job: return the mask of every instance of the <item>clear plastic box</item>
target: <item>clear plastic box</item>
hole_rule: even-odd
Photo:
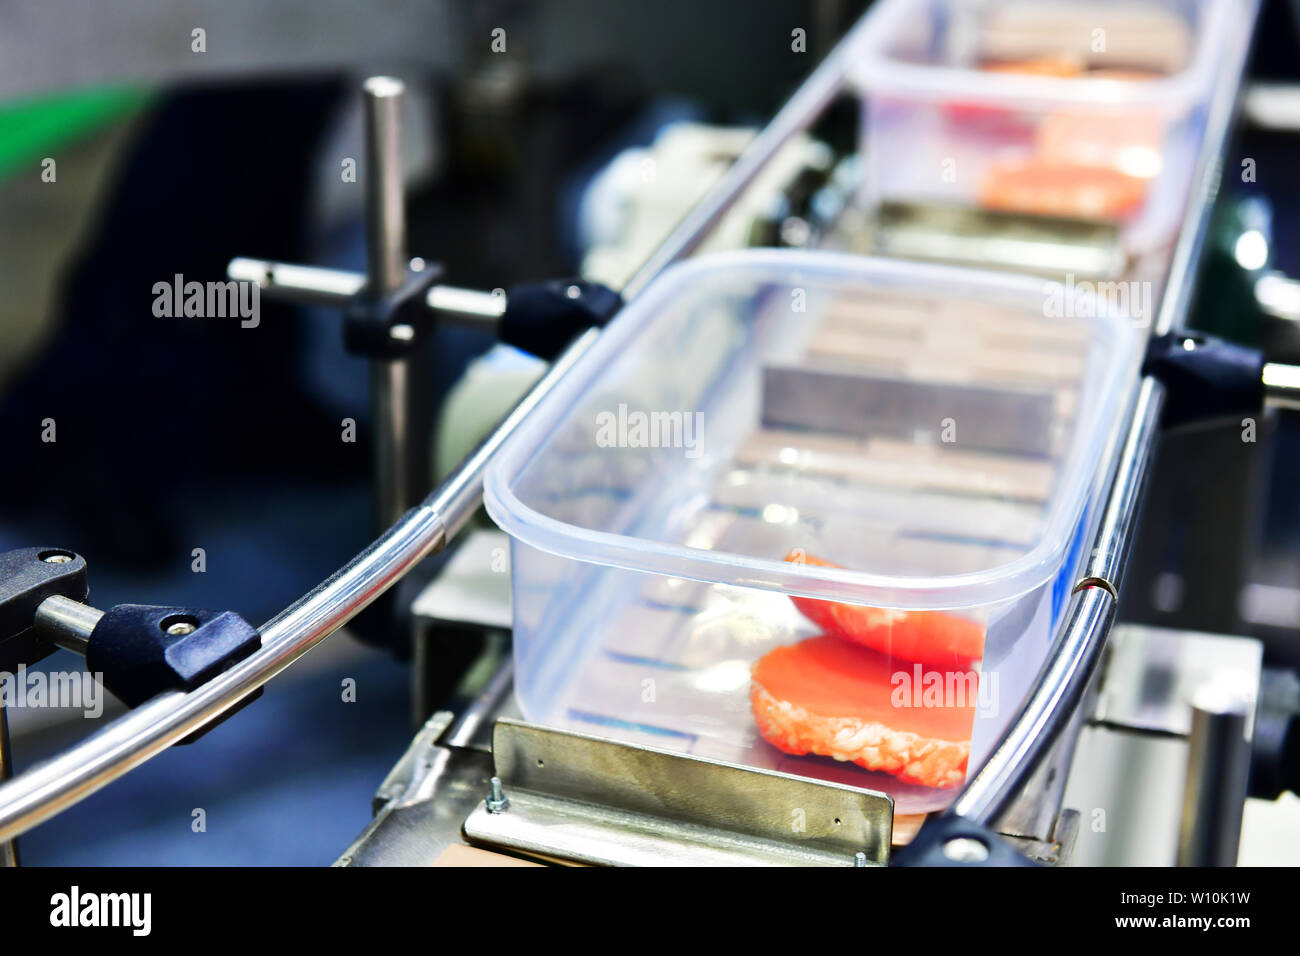
[[[868,201],[947,202],[993,209],[1121,222],[1125,246],[1136,254],[1160,247],[1174,236],[1185,202],[1211,90],[1231,22],[1233,0],[882,0],[872,12],[851,76],[863,93],[866,194]]]
[[[755,250],[697,258],[669,269],[629,305],[500,451],[484,479],[488,513],[511,537],[516,692],[530,721],[888,791],[902,814],[936,809],[950,802],[967,766],[977,766],[1014,714],[1042,663],[1064,607],[1099,487],[1098,462],[1131,392],[1138,334],[1129,318],[1090,295],[1039,279],[822,252]],[[812,724],[810,753],[799,754],[798,721]],[[931,670],[940,673],[939,697],[924,697]],[[946,741],[933,762],[917,756]]]

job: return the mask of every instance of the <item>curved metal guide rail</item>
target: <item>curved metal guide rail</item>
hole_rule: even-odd
[[[1088,559],[1076,585],[1060,632],[1030,695],[997,748],[966,785],[949,812],[988,825],[999,818],[1065,728],[1088,688],[1113,622],[1128,546],[1140,507],[1165,397],[1163,384],[1148,376],[1141,381],[1123,442],[1113,443],[1103,474],[1115,473]],[[1183,327],[1194,291],[1196,275],[1222,170],[1223,158],[1238,109],[1240,85],[1251,47],[1259,5],[1257,0],[1242,3],[1236,32],[1225,49],[1188,202],[1152,330],[1155,336]]]
[[[261,627],[262,649],[195,691],[163,693],[53,758],[0,785],[0,842],[16,836],[52,817],[120,777],[220,715],[287,668],[367,606],[422,559],[444,547],[480,505],[483,473],[496,450],[595,341],[595,331],[576,340],[521,402],[451,476],[344,568]],[[992,820],[1030,773],[1076,707],[1108,633],[1114,609],[1114,594],[1102,586],[1078,590],[1037,689],[1003,741],[960,797],[955,811],[973,819]],[[632,299],[664,268],[694,251],[781,147],[817,120],[829,104],[845,90],[849,62],[871,23],[867,15],[847,33],[704,199],[696,205],[630,281],[623,296]],[[1114,485],[1097,535],[1089,575],[1115,583],[1140,496],[1161,403],[1160,385],[1144,382],[1128,438],[1113,449]],[[1220,85],[1198,169],[1197,188],[1173,262],[1159,319],[1174,328],[1186,311],[1217,175],[1218,159],[1234,113],[1236,82]],[[1250,0],[1236,61],[1224,73],[1239,77],[1258,3]]]

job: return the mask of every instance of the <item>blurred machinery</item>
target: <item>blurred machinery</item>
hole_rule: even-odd
[[[723,54],[735,18],[686,4],[634,5],[618,11],[558,4],[400,4],[361,23],[343,5],[323,4],[290,36],[255,3],[198,11],[210,52],[185,54],[160,27],[88,59],[56,55],[70,39],[50,5],[34,9],[29,30],[44,43],[16,42],[1,90],[10,96],[118,79],[200,83],[154,109],[142,141],[118,149],[132,161],[66,294],[71,312],[111,303],[105,326],[33,359],[52,332],[23,331],[24,364],[7,362],[3,416],[11,441],[38,407],[62,424],[99,396],[141,441],[124,491],[106,479],[87,493],[67,476],[78,455],[101,466],[118,454],[108,433],[9,486],[10,496],[79,502],[75,516],[17,516],[8,529],[1,667],[33,664],[58,647],[81,654],[130,712],[0,787],[0,838],[14,863],[15,838],[176,743],[196,739],[358,613],[354,632],[410,661],[410,714],[419,730],[374,794],[372,821],[338,857],[338,865],[424,865],[479,852],[570,863],[1223,864],[1260,857],[1254,832],[1289,825],[1273,801],[1300,781],[1300,517],[1290,493],[1300,461],[1294,405],[1300,262],[1283,229],[1295,197],[1235,182],[1238,153],[1270,169],[1299,129],[1293,87],[1252,83],[1248,62],[1256,4],[1226,42],[1173,240],[1133,255],[1114,225],[915,202],[866,202],[851,59],[870,23],[855,4],[807,3],[808,57],[790,57],[791,17],[776,4],[747,5],[747,35],[770,38],[801,84],[768,123],[714,126],[687,109],[643,109],[647,94],[687,88],[706,62],[714,117],[770,112],[783,92],[755,42]],[[1157,288],[1146,373],[1098,474],[1095,513],[1046,663],[999,747],[972,773],[949,811],[911,818],[874,790],[770,773],[525,722],[513,693],[509,538],[477,518],[484,471],[513,433],[594,345],[602,326],[671,263],[700,252],[757,246],[855,252],[1060,278],[1137,279]],[[160,607],[127,611],[194,535],[192,496],[210,496],[265,453],[276,483],[239,492],[285,500],[304,469],[324,474],[311,510],[341,517],[304,537],[306,554],[245,552],[245,574],[158,588]],[[219,194],[224,204],[246,189],[257,227],[244,230],[233,212],[186,205],[147,246],[100,259],[170,165],[223,135],[248,108],[263,126],[297,115],[294,150],[268,149]],[[276,352],[247,357],[237,331],[140,332],[140,295],[111,295],[123,272],[144,289],[156,273],[255,285]],[[204,400],[122,391],[91,360],[124,337],[138,358],[130,375],[167,377],[178,355],[214,350]],[[1219,339],[1248,347],[1265,376],[1243,406],[1222,368],[1246,360]],[[273,84],[279,103],[256,112],[264,91],[223,90],[218,80],[271,70],[299,77]],[[204,246],[168,255],[169,233],[196,215],[212,224]],[[798,842],[788,839],[789,805],[837,824]],[[49,369],[89,369],[74,395],[51,398]],[[364,189],[340,189],[335,157],[359,159]],[[592,65],[623,45],[634,53],[591,88]],[[259,701],[211,735],[236,734],[256,719]],[[203,184],[217,182],[231,153],[216,153]],[[371,451],[336,437],[358,423]],[[130,557],[102,590],[97,568]],[[18,551],[38,538],[73,548]],[[1264,23],[1285,22],[1286,7],[1269,4]],[[1243,415],[1259,428],[1257,441],[1242,442]],[[292,374],[274,378],[289,353],[300,357]],[[393,69],[359,84],[373,63]],[[196,449],[194,422],[213,428]],[[551,200],[562,181],[569,214]],[[0,737],[8,777],[11,741]]]

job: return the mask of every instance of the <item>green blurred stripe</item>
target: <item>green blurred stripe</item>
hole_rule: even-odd
[[[101,89],[0,105],[0,179],[31,163],[33,175],[39,175],[39,160],[54,154],[56,149],[136,112],[148,101],[149,95],[145,89],[131,87]]]

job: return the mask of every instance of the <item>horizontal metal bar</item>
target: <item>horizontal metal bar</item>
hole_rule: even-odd
[[[104,615],[103,611],[60,595],[54,595],[41,602],[36,611],[34,622],[35,629],[41,636],[62,648],[84,656],[87,650],[91,633]]]
[[[227,268],[227,275],[231,280],[252,282],[268,297],[305,304],[315,304],[341,307],[362,288],[366,279],[362,273],[319,267],[289,264],[243,257],[239,257],[231,260]]]
[[[227,268],[227,275],[231,280],[254,282],[262,293],[273,299],[304,304],[342,307],[361,289],[365,281],[364,275],[344,270],[281,263],[268,260],[239,257],[231,260]],[[493,330],[505,309],[506,299],[504,295],[439,284],[430,288],[425,299],[426,306],[441,318],[460,325]]]
[[[1300,366],[1276,363],[1266,363],[1263,370],[1262,378],[1265,391],[1265,402],[1268,407],[1300,408]]]
[[[1300,322],[1300,282],[1279,272],[1273,271],[1260,276],[1254,285],[1255,302],[1266,315],[1285,321]]]
[[[507,300],[503,293],[492,293],[437,284],[429,290],[426,299],[427,306],[442,317],[463,325],[493,327],[504,312]]]
[[[1243,117],[1253,125],[1264,130],[1282,132],[1300,132],[1300,83],[1269,83],[1255,82],[1247,88],[1243,103]]]

